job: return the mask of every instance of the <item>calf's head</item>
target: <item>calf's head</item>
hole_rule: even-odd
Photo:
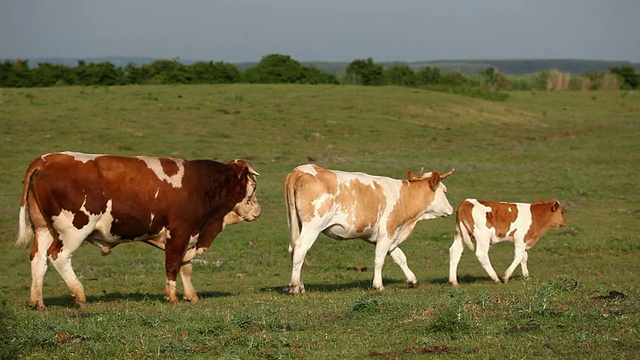
[[[551,229],[557,229],[566,226],[566,220],[564,216],[564,211],[562,206],[558,200],[543,201],[539,199],[536,199],[536,204],[543,207],[543,211],[547,213],[546,215],[548,216],[547,227]]]

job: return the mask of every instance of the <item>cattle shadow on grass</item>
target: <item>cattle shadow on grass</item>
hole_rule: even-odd
[[[493,283],[493,280],[487,276],[478,276],[466,274],[468,275],[458,276],[458,283],[461,285],[465,284],[484,283]],[[436,278],[429,281],[429,283],[442,285],[449,284],[449,281],[448,277],[442,277],[440,278]],[[522,280],[526,278],[519,276],[511,276],[510,282],[517,280]]]
[[[163,293],[149,293],[133,292],[129,293],[115,292],[107,292],[101,295],[87,296],[87,300],[84,306],[90,306],[93,304],[127,301],[138,302],[158,302],[167,303]],[[74,301],[73,297],[69,296],[59,296],[55,297],[45,298],[44,300],[46,307],[70,307],[77,306]],[[200,300],[223,297],[233,296],[237,294],[226,292],[219,292],[198,292],[198,296]],[[178,293],[180,301],[183,302],[181,293]]]
[[[364,281],[355,281],[335,284],[317,283],[304,283],[305,292],[323,292],[327,293],[353,289],[372,290],[372,279]],[[288,294],[288,285],[283,285],[262,287],[257,290],[261,292],[275,292],[283,294]],[[383,283],[386,287],[392,284],[403,284],[399,287],[409,288],[409,287],[404,280],[392,279],[383,278]]]

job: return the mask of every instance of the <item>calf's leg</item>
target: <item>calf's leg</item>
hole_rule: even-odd
[[[486,238],[475,236],[476,240],[476,256],[478,260],[487,273],[494,282],[499,283],[500,280],[497,274],[491,264],[488,254],[490,247],[490,240]]]
[[[526,253],[526,246],[523,240],[516,239],[514,242],[514,257],[513,261],[506,271],[504,277],[504,282],[507,283],[518,265],[522,263],[523,260]],[[526,264],[525,267],[526,269]]]
[[[528,278],[529,277],[529,273],[527,265],[528,256],[528,252],[525,250],[522,258],[521,265],[522,274],[524,278]]]

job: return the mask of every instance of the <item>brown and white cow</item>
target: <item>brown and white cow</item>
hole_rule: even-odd
[[[257,173],[243,160],[235,160],[225,164],[210,160],[188,160],[142,156],[130,157],[63,152],[43,155],[33,161],[26,172],[20,210],[18,247],[26,247],[33,241],[30,255],[32,278],[29,305],[44,309],[42,288],[48,260],[63,278],[78,304],[82,305],[86,300],[83,287],[72,269],[71,256],[84,240],[98,246],[105,256],[116,246],[127,241],[142,241],[165,250],[166,283],[165,296],[170,302],[177,302],[176,276],[179,270],[183,284],[185,301],[197,302],[198,298],[190,279],[192,269],[191,258],[208,248],[225,226],[245,220],[253,222],[262,212],[255,195]]]
[[[292,260],[292,274],[289,286],[289,293],[304,293],[305,290],[300,275],[305,256],[320,233],[338,240],[359,238],[376,245],[373,289],[384,290],[381,272],[387,254],[401,267],[410,286],[417,285],[417,279],[408,266],[406,256],[398,246],[410,235],[417,221],[451,215],[454,210],[446,198],[446,186],[440,181],[450,175],[454,170],[442,175],[435,172],[426,173],[419,178],[409,171],[409,180],[398,180],[390,178],[359,173],[329,170],[313,164],[307,164],[296,167],[286,178],[284,186],[291,240],[289,250]]]
[[[464,249],[463,240],[472,251],[475,243],[475,251],[477,259],[494,282],[501,282],[489,260],[488,253],[491,245],[503,241],[509,241],[514,243],[514,259],[504,274],[504,283],[508,281],[516,267],[520,264],[523,276],[528,278],[529,274],[527,266],[528,255],[527,250],[533,247],[546,230],[559,228],[565,226],[566,222],[561,204],[556,200],[544,201],[537,199],[535,204],[481,201],[474,199],[466,199],[458,207],[457,212],[456,229],[453,243],[449,250],[450,259],[449,280],[451,284],[458,285],[457,278],[457,267]]]

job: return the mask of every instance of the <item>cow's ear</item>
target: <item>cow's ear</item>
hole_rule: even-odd
[[[561,205],[558,200],[554,200],[554,202],[551,208],[552,213],[553,212],[556,212],[560,207]]]
[[[434,171],[431,175],[429,179],[429,184],[431,189],[435,192],[438,187],[441,179],[439,173]]]
[[[412,172],[414,171],[408,170],[407,173],[408,180],[416,180],[420,179],[415,175],[416,174]]]

